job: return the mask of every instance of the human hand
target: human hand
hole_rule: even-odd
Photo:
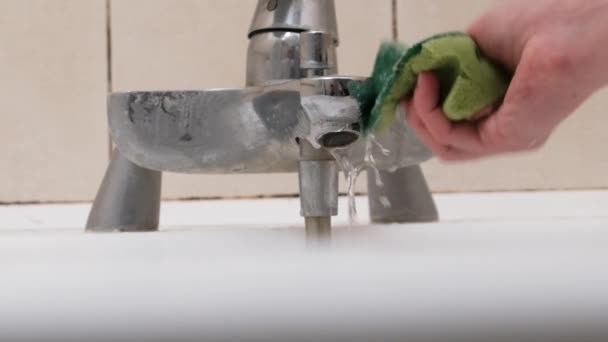
[[[497,154],[537,149],[543,145],[557,126],[597,90],[608,82],[608,48],[605,43],[608,32],[608,0],[538,0],[534,2],[523,0],[503,1],[481,17],[471,25],[468,31],[485,55],[513,72],[514,76],[502,105],[493,114],[491,107],[469,122],[451,122],[446,119],[439,105],[439,83],[432,73],[419,74],[417,86],[412,98],[404,101],[408,121],[420,139],[440,158],[446,160],[467,160]]]

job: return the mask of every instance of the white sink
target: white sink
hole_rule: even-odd
[[[348,228],[343,204],[330,247],[320,249],[306,244],[296,199],[177,202],[163,203],[160,232],[134,233],[85,234],[82,229],[89,205],[0,206],[0,341],[195,341],[292,341],[296,340],[359,341],[443,341],[476,340],[495,341],[503,337],[520,342],[531,336],[555,341],[568,336],[570,341],[608,340],[608,192],[558,192],[542,193],[436,195],[443,222],[434,224],[375,226],[364,224]],[[358,200],[362,223],[367,221],[365,199]]]

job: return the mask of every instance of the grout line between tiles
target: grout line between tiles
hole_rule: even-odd
[[[399,37],[398,32],[398,9],[397,0],[391,0],[391,16],[392,34],[392,38],[394,41],[398,41]]]
[[[112,76],[112,38],[111,15],[111,0],[106,0],[105,7],[106,5],[106,51],[107,85],[107,94],[111,93],[113,89]],[[107,155],[108,161],[111,159],[113,147],[113,144],[110,132],[109,126],[106,126],[107,132],[108,142],[108,146]]]

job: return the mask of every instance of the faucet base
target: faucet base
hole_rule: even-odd
[[[158,229],[159,221],[162,173],[140,167],[130,161],[115,149],[112,158],[94,202],[86,226],[86,231],[93,232],[135,232],[154,231]]]
[[[383,186],[378,186],[376,180],[376,174],[373,172],[368,172],[368,196],[370,211],[370,220],[374,223],[410,223],[433,222],[438,221],[439,217],[433,198],[420,166],[413,166],[399,169],[394,172],[384,171],[379,171],[379,173]]]
[[[299,179],[301,214],[305,219],[306,234],[309,241],[329,239],[331,234],[331,216],[337,215],[338,199],[338,171],[337,164],[330,153],[323,148],[315,148],[305,138],[298,141],[300,146]]]

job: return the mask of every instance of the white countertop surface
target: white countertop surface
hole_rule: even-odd
[[[296,199],[175,202],[163,203],[160,232],[88,234],[82,232],[89,205],[44,205],[0,207],[0,341],[276,341],[360,341],[468,341],[527,340],[535,335],[539,340],[606,341],[608,334],[608,192],[558,192],[546,193],[462,194],[436,196],[442,223],[376,226],[368,225],[364,198],[358,199],[362,225],[347,227],[342,204],[330,247],[319,249],[306,244]]]

